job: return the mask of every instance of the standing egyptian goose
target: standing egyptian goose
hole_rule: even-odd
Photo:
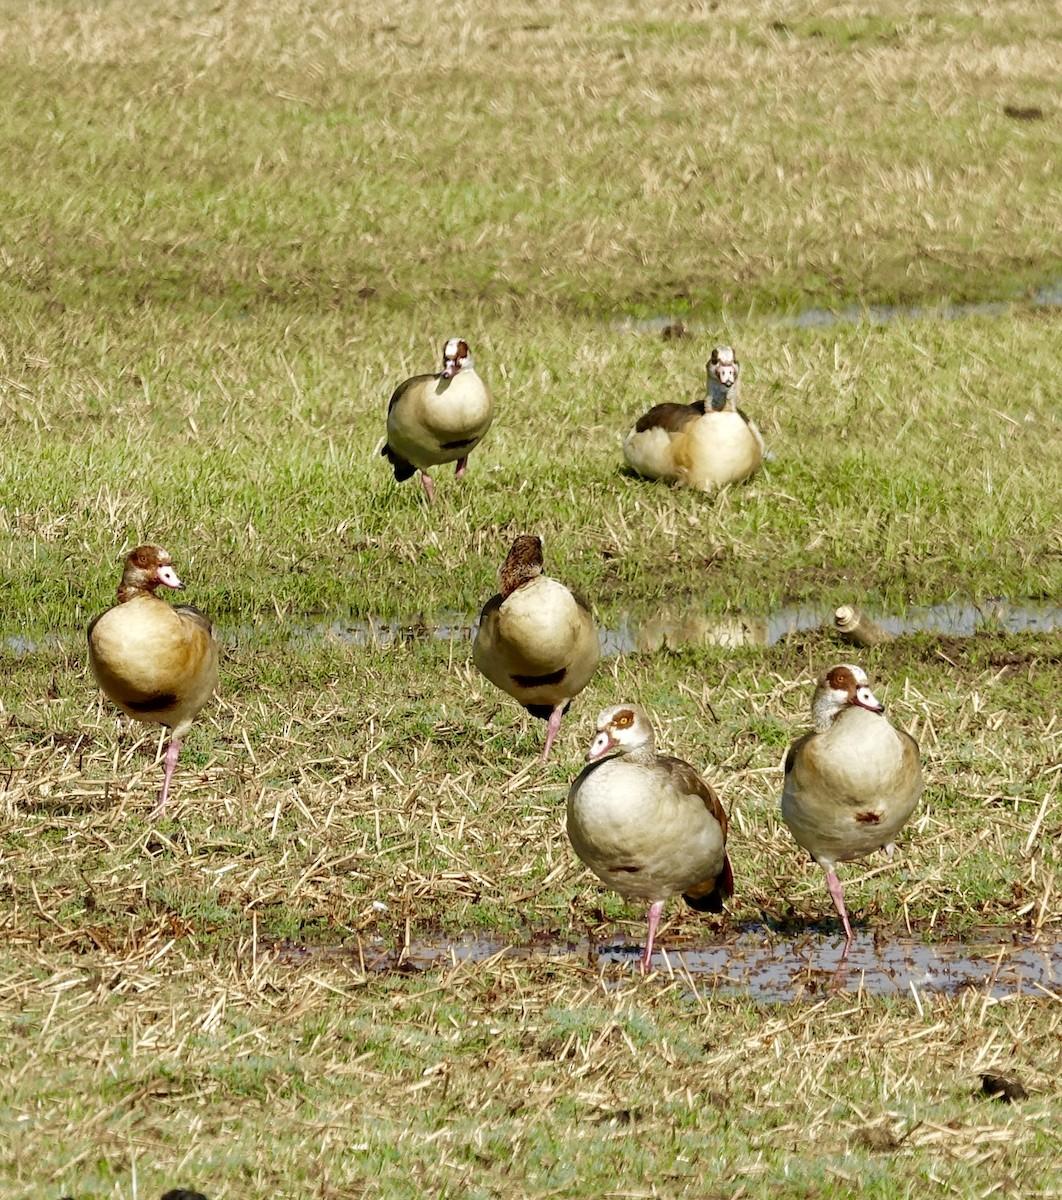
[[[543,573],[542,541],[537,536],[523,535],[516,537],[500,571],[500,591],[484,605],[473,645],[474,664],[491,682],[518,701],[533,716],[548,720],[542,762],[546,761],[565,712],[572,699],[587,686],[600,657],[599,636],[588,605],[558,581]]]
[[[743,480],[755,471],[763,457],[764,443],[759,430],[736,405],[740,366],[731,346],[719,346],[713,349],[706,367],[707,391],[705,398],[688,405],[667,403],[655,406],[639,420],[624,442],[624,454],[630,466],[639,474],[648,478],[668,480],[708,492],[724,484]]]
[[[786,756],[781,815],[795,839],[825,871],[828,888],[847,937],[842,957],[846,957],[854,939],[834,864],[862,858],[883,847],[891,856],[895,837],[916,808],[923,786],[917,741],[906,732],[895,728],[884,715],[884,708],[871,689],[866,673],[856,665],[835,665],[818,681],[812,703],[812,730],[792,744]]]
[[[641,962],[643,972],[650,969],[655,934],[667,899],[677,893],[695,910],[722,913],[724,900],[733,894],[733,877],[726,851],[727,817],[714,791],[691,765],[680,759],[655,753],[653,730],[645,712],[632,704],[625,704],[604,710],[597,718],[597,730],[586,756],[588,763],[571,787],[567,804],[567,832],[576,854],[603,882],[625,896],[649,900],[646,947]]]
[[[158,586],[181,590],[185,588],[172,567],[170,554],[159,545],[140,545],[127,556],[118,593],[118,603],[95,618],[87,628],[90,666],[103,692],[126,714],[141,722],[158,723],[171,729],[162,790],[154,815],[164,811],[181,743],[193,720],[212,695],[218,682],[218,649],[209,619],[192,606],[172,606],[153,594]]]
[[[392,464],[396,481],[404,481],[420,470],[422,486],[430,501],[434,501],[434,484],[428,468],[456,460],[456,479],[464,475],[469,454],[485,435],[493,420],[493,400],[489,388],[476,372],[467,342],[455,336],[446,342],[443,354],[443,368],[440,373],[414,376],[401,384],[390,398],[387,419],[387,441],[381,452]]]

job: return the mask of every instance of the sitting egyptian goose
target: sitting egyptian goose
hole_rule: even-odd
[[[445,343],[442,370],[439,374],[418,375],[407,380],[396,389],[390,400],[387,418],[387,441],[381,452],[392,464],[396,481],[404,481],[420,470],[422,486],[430,501],[434,501],[434,483],[427,468],[456,460],[456,476],[459,480],[465,473],[469,454],[485,435],[493,420],[493,400],[489,388],[476,372],[468,344],[456,336]]]
[[[624,454],[630,466],[639,474],[647,478],[668,480],[705,491],[748,478],[760,464],[764,451],[763,439],[758,429],[736,405],[740,367],[731,346],[719,346],[713,349],[706,367],[707,391],[705,398],[688,405],[666,403],[655,406],[639,420],[624,442]]]
[[[818,682],[812,702],[813,729],[791,745],[786,757],[781,815],[798,844],[825,870],[828,888],[847,937],[842,957],[847,957],[853,936],[834,864],[862,858],[883,847],[891,855],[897,833],[915,810],[923,787],[918,744],[906,731],[896,729],[884,715],[884,708],[871,690],[866,673],[856,665],[835,665]]]
[[[183,737],[217,686],[218,649],[209,619],[192,606],[172,606],[153,594],[158,586],[181,590],[185,588],[173,569],[169,552],[154,544],[137,546],[127,557],[118,591],[118,604],[97,616],[88,627],[89,658],[92,670],[104,694],[124,712],[138,721],[161,724],[171,729],[162,790],[154,815],[163,813]]]
[[[543,574],[542,542],[537,536],[517,536],[500,571],[500,591],[484,605],[472,648],[475,665],[491,682],[518,701],[531,715],[547,720],[547,732],[541,760],[545,762],[571,700],[587,686],[600,657],[599,636],[588,605],[557,580]]]
[[[722,913],[724,900],[733,894],[733,877],[726,851],[727,817],[714,791],[688,762],[655,753],[653,731],[646,713],[634,705],[625,704],[604,710],[597,719],[597,731],[586,756],[589,763],[573,783],[567,802],[567,832],[576,854],[605,884],[626,896],[650,900],[647,918],[647,940],[641,963],[644,972],[650,969],[655,934],[667,899],[677,893],[695,910]]]

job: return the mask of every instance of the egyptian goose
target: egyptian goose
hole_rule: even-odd
[[[780,814],[796,840],[826,872],[827,885],[847,938],[842,957],[846,957],[854,939],[834,864],[862,858],[883,847],[890,856],[895,848],[893,840],[915,809],[923,787],[918,744],[906,731],[896,729],[884,715],[884,708],[871,690],[866,673],[856,665],[835,665],[818,681],[812,702],[812,730],[793,743],[785,759],[785,778]]]
[[[731,346],[719,346],[713,349],[706,367],[707,391],[705,398],[688,405],[667,403],[655,406],[639,420],[624,442],[624,454],[630,466],[639,474],[647,478],[668,480],[705,491],[747,478],[759,465],[764,453],[763,439],[758,429],[736,405],[740,366]]]
[[[655,753],[653,731],[645,711],[629,703],[604,710],[597,719],[597,730],[586,756],[589,763],[571,786],[567,804],[567,832],[576,854],[603,882],[625,896],[649,900],[646,947],[641,962],[643,973],[650,969],[655,934],[667,899],[680,892],[687,904],[700,911],[721,913],[724,900],[733,894],[733,877],[726,851],[727,817],[714,791],[691,765],[680,759]]]
[[[588,605],[561,583],[543,573],[542,541],[537,536],[521,535],[515,539],[500,572],[500,591],[483,606],[473,645],[473,660],[478,669],[496,686],[517,700],[533,716],[547,720],[547,733],[541,759],[545,763],[569,703],[589,682],[600,656],[599,636]]]
[[[440,373],[414,376],[401,384],[390,398],[387,419],[387,441],[381,452],[392,464],[396,481],[405,481],[419,469],[423,488],[430,502],[434,500],[434,483],[427,468],[456,460],[456,479],[464,475],[469,454],[485,435],[493,420],[493,400],[489,388],[476,372],[467,342],[455,336],[446,342],[443,354],[443,368]]]
[[[218,649],[209,619],[192,606],[172,606],[153,594],[158,586],[181,590],[185,587],[174,571],[169,553],[159,545],[140,545],[127,556],[118,593],[118,603],[95,618],[87,628],[90,666],[101,689],[122,711],[138,721],[165,725],[171,730],[161,794],[153,816],[163,813],[183,737],[218,685]]]

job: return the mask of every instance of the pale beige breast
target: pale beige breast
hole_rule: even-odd
[[[163,723],[175,729],[186,726],[207,701],[217,685],[217,645],[204,623],[187,615],[156,597],[144,594],[106,611],[92,626],[89,639],[90,664],[101,689],[119,708],[137,719]]]
[[[467,455],[484,436],[493,420],[493,401],[489,388],[473,370],[462,370],[451,379],[428,377],[413,381],[390,408],[387,421],[388,443],[401,457],[419,468],[454,461]]]
[[[599,634],[588,611],[562,583],[543,574],[518,588],[498,604],[497,597],[484,608],[473,646],[473,660],[480,671],[497,686],[524,703],[556,703],[562,698],[575,696],[589,681],[600,657]],[[534,686],[527,681],[561,673],[561,677]]]
[[[656,900],[689,890],[722,874],[725,856],[724,833],[699,796],[677,788],[670,772],[658,761],[653,767],[631,762],[620,756],[586,767],[570,789],[567,811],[567,832],[577,856],[606,884],[624,895]]]
[[[744,480],[756,470],[762,459],[762,445],[740,413],[728,411],[708,412],[688,426],[676,439],[673,453],[679,480],[687,486],[703,490],[712,490],[723,485]]]
[[[797,842],[817,859],[826,863],[860,858],[890,843],[916,808],[923,785],[916,743],[904,733],[895,729],[884,716],[855,707],[842,713],[827,732],[812,735],[800,744],[785,781],[781,805],[782,816]]]

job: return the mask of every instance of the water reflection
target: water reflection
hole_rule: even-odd
[[[1009,300],[983,301],[960,303],[931,303],[923,305],[847,305],[834,309],[814,308],[769,319],[772,324],[789,328],[827,328],[843,324],[885,324],[898,321],[931,320],[958,320],[971,317],[1000,317],[1017,308],[1048,308],[1062,306],[1062,280],[1040,288],[1030,294],[1016,296]],[[647,318],[622,317],[613,322],[613,328],[630,332],[659,334],[666,337],[681,336],[708,336],[717,330],[718,322],[708,324],[670,316],[658,316]],[[674,331],[680,328],[682,332],[679,336]]]
[[[858,933],[847,960],[842,959],[843,938],[809,932],[797,938],[779,938],[763,927],[747,929],[715,945],[670,944],[653,957],[656,972],[691,977],[702,991],[706,983],[719,992],[746,995],[761,1001],[794,1001],[836,991],[892,996],[931,993],[955,995],[967,988],[999,999],[1024,993],[1062,1000],[1062,941],[1024,941],[1013,931],[986,931],[971,940],[926,943],[910,937],[891,937],[882,933]],[[423,938],[400,950],[295,947],[275,948],[282,962],[313,962],[322,957],[354,958],[367,972],[422,971],[484,961],[499,955],[524,960],[540,959],[575,960],[594,965],[610,978],[637,972],[640,945],[591,946],[586,940],[518,946],[488,936],[468,935],[453,939]]]
[[[607,656],[706,646],[771,646],[800,631],[834,626],[834,609],[792,606],[767,615],[697,611],[687,605],[670,607],[662,605],[649,614],[622,613],[614,626],[601,628],[602,653]],[[396,620],[335,616],[315,620],[265,621],[239,626],[219,625],[216,636],[228,647],[261,643],[279,636],[291,650],[307,652],[329,642],[386,648],[397,643],[426,640],[464,642],[472,640],[478,621],[472,614],[447,613]],[[912,608],[900,616],[867,611],[867,615],[891,635],[923,632],[964,638],[986,630],[1017,634],[1062,630],[1062,605],[991,600],[980,603],[967,602]],[[38,638],[19,635],[3,639],[0,648],[18,658],[59,647],[62,639],[52,633]]]
[[[602,653],[606,656],[703,646],[771,646],[800,631],[834,625],[834,610],[810,607],[787,608],[765,616],[737,613],[698,612],[686,606],[670,609],[663,605],[648,615],[622,614],[614,626],[601,628]],[[1062,629],[1062,607],[1055,605],[1019,604],[994,601],[981,604],[960,603],[913,608],[901,616],[868,613],[888,632],[897,635],[924,632],[964,637],[986,629],[1010,633],[1042,632]],[[288,626],[292,648],[305,650],[327,641],[386,647],[403,641],[428,640],[464,642],[473,639],[477,619],[469,614],[443,613],[433,618],[421,617],[412,620],[386,621],[374,618],[363,620],[337,618]],[[221,631],[222,639],[232,644],[262,636],[253,629]]]

